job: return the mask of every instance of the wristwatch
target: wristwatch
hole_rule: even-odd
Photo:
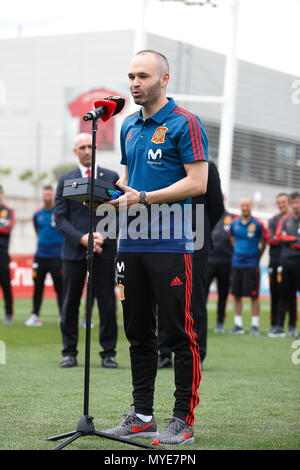
[[[150,206],[149,202],[147,200],[146,196],[146,192],[144,191],[140,191],[139,196],[139,203],[142,204],[147,207]]]

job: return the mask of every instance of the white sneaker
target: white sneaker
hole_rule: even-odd
[[[84,328],[86,328],[86,322],[84,319],[81,323],[81,327]],[[94,324],[91,320],[91,328],[94,328]]]
[[[37,326],[42,326],[42,322],[40,318],[35,314],[31,314],[29,318],[25,323],[26,326],[34,326],[39,327]]]

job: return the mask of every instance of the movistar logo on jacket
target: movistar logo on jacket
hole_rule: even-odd
[[[162,151],[160,148],[154,151],[151,149],[148,150],[148,159],[147,163],[150,164],[156,164],[161,165],[161,161],[158,160],[162,159]]]

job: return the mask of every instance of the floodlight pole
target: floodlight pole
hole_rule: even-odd
[[[136,0],[136,8],[138,9],[137,20],[137,25],[134,33],[133,46],[133,55],[142,50],[147,49],[147,35],[145,27],[145,22],[148,4],[150,0]],[[137,110],[137,107],[131,96],[128,105],[128,113],[131,114]]]
[[[34,195],[35,201],[37,204],[39,200],[40,184],[40,179],[41,155],[41,122],[37,120],[36,124],[36,128],[35,157],[35,169],[34,176],[35,180],[34,185]]]
[[[229,200],[231,175],[232,153],[234,130],[235,107],[236,101],[237,75],[238,70],[237,49],[238,20],[239,0],[232,0],[231,6],[232,10],[232,20],[230,42],[227,55],[223,91],[224,101],[222,109],[219,144],[218,161],[218,169],[220,174],[222,186],[222,190],[228,201]]]
[[[141,50],[143,50],[147,48],[147,34],[145,28],[145,22],[147,9],[149,1],[150,0],[138,0],[137,3],[138,12],[137,25],[135,32],[133,52],[134,54]]]
[[[184,101],[214,103],[218,103],[222,104],[222,111],[220,127],[220,133],[218,157],[218,167],[221,179],[222,189],[225,196],[229,199],[231,174],[232,150],[234,131],[234,121],[236,96],[237,74],[238,67],[237,54],[238,15],[239,7],[239,0],[231,0],[227,4],[231,9],[231,17],[230,42],[226,58],[223,92],[223,96],[207,96],[195,95],[173,94],[174,99],[180,101]],[[187,6],[204,6],[209,5],[216,8],[219,4],[212,0],[159,0],[162,1],[180,1]]]

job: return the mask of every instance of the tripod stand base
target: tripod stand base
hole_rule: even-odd
[[[149,445],[127,439],[114,436],[108,434],[103,432],[97,431],[94,426],[93,417],[88,415],[82,415],[77,425],[77,430],[66,433],[46,438],[44,440],[51,441],[58,441],[56,440],[67,439],[53,449],[55,450],[59,450],[65,447],[73,442],[79,438],[85,436],[94,436],[101,437],[107,439],[125,443],[130,445],[147,449],[153,449],[157,450],[157,446]]]

